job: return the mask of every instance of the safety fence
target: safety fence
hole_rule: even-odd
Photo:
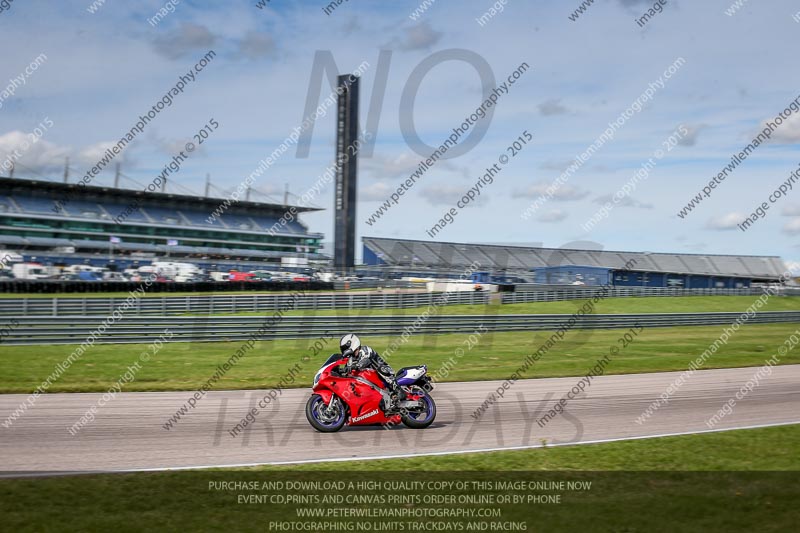
[[[151,314],[170,315],[202,315],[248,313],[263,313],[289,306],[293,309],[372,309],[405,308],[427,306],[442,299],[442,293],[415,292],[327,293],[308,292],[285,294],[256,294],[166,297],[156,296],[144,296],[137,298],[134,304],[126,310],[126,315],[147,315]],[[127,296],[112,298],[0,298],[0,316],[21,317],[42,315],[57,316],[80,315],[109,315],[126,300]],[[488,295],[484,293],[466,292],[452,292],[447,299],[447,304],[486,304]]]
[[[173,316],[128,317],[99,329],[106,317],[31,317],[18,319],[19,325],[10,331],[4,340],[3,344],[79,344],[94,334],[96,343],[146,343],[168,328],[173,333],[172,342],[243,341],[263,326],[269,325],[261,340],[312,338],[349,331],[357,331],[362,335],[370,337],[400,335],[409,327],[417,334],[431,334],[473,332],[479,327],[492,331],[554,331],[566,326],[571,315],[550,315],[434,315],[421,322],[416,315],[397,316],[283,316],[271,323],[265,323],[273,317],[243,316],[236,317],[216,316],[177,317]],[[628,328],[636,326],[655,327],[726,325],[733,323],[741,313],[653,313],[649,314],[611,314],[578,316],[573,328],[586,329]],[[760,312],[748,319],[748,323],[775,323],[800,322],[800,312],[794,311]]]
[[[442,300],[442,293],[415,291],[386,290],[378,292],[317,292],[269,294],[222,294],[206,296],[142,296],[126,311],[126,315],[201,315],[251,313],[263,313],[286,307],[288,303],[295,301],[292,309],[383,309],[423,307]],[[126,300],[126,295],[119,297],[76,297],[0,298],[0,317],[96,315],[108,315]],[[468,291],[450,293],[445,304],[487,305],[491,303],[507,304],[573,300],[590,298],[599,293],[598,287],[583,287],[496,293]],[[604,297],[659,297],[724,295],[755,296],[763,294],[763,289],[711,289],[639,288],[610,288]],[[800,295],[799,291],[783,288],[777,293],[784,295]]]

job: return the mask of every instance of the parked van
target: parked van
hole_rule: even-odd
[[[17,279],[45,279],[51,276],[45,267],[38,263],[17,263],[12,265],[12,272]]]

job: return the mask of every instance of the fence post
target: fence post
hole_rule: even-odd
[[[54,317],[58,315],[57,309],[58,307],[58,299],[54,297],[52,300],[52,316],[54,316]]]

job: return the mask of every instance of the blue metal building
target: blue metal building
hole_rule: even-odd
[[[583,284],[591,286],[609,285],[624,287],[632,286],[643,287],[709,288],[746,288],[751,286],[751,278],[745,277],[726,276],[699,274],[685,274],[630,270],[621,270],[602,267],[571,265],[561,265],[548,267],[533,268],[535,283],[558,285]]]
[[[536,283],[547,285],[569,285],[577,282],[588,285],[611,284],[617,286],[705,288],[747,288],[752,284],[781,282],[787,267],[779,256],[766,256],[715,254],[695,254],[660,252],[633,252],[610,250],[594,250],[487,244],[436,242],[370,237],[364,237],[364,263],[378,271],[397,273],[415,272],[419,275],[434,277],[441,273],[452,276],[472,267],[478,280],[511,277],[533,278]]]

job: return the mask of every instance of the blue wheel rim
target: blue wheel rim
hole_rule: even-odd
[[[433,411],[432,407],[431,402],[427,395],[425,395],[420,398],[420,400],[425,402],[426,408],[424,414],[424,418],[418,418],[419,414],[420,415],[424,413],[416,413],[409,412],[408,416],[419,422],[427,422],[433,415]]]
[[[322,397],[318,397],[312,405],[312,414],[317,422],[324,426],[334,426],[338,425],[341,421],[344,415],[344,411],[340,408],[338,416],[334,421],[326,421],[319,418],[319,412],[320,404],[324,404]]]

